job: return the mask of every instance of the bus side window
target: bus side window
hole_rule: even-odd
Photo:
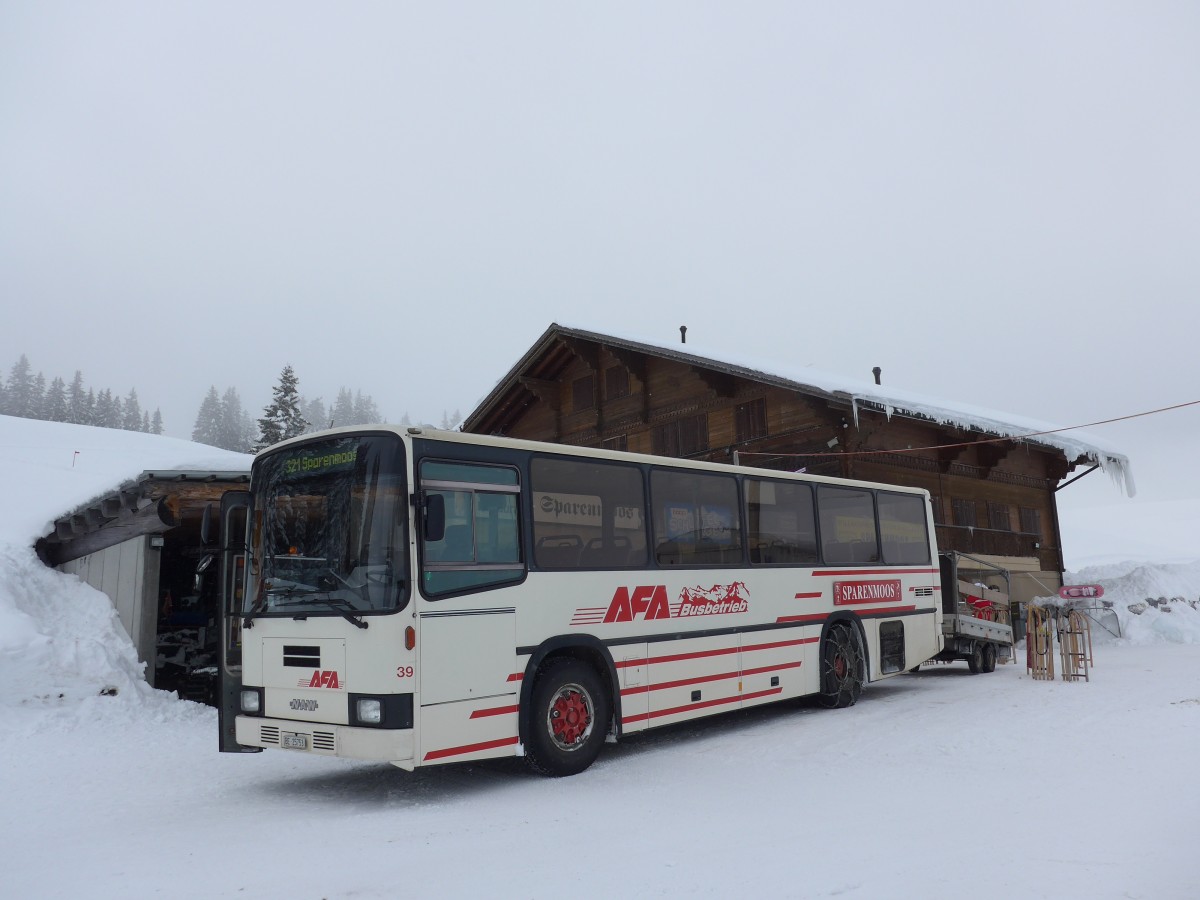
[[[517,470],[510,467],[427,460],[422,462],[420,472],[422,490],[442,494],[445,499],[446,528],[441,540],[422,542],[422,590],[429,597],[502,586],[522,579],[526,571],[520,554],[519,489]]]

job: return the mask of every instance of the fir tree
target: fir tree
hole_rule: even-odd
[[[302,415],[310,423],[309,431],[318,431],[329,427],[329,417],[321,396],[310,401],[306,400],[302,401],[301,406]]]
[[[16,364],[12,367],[5,394],[5,404],[4,413],[12,416],[29,418],[32,408],[33,378],[30,371],[30,363],[23,353]]]
[[[56,376],[51,383],[46,395],[43,413],[45,419],[56,422],[68,422],[69,414],[65,384],[61,378]]]
[[[119,428],[121,423],[119,398],[113,398],[111,390],[105,388],[98,393],[96,401],[93,424],[106,428]]]
[[[84,389],[82,372],[76,369],[74,377],[66,393],[66,399],[68,412],[66,421],[76,424],[89,424],[87,406],[87,395]]]
[[[230,386],[225,392],[220,403],[220,442],[216,445],[225,449],[238,452],[248,452],[252,449],[255,437],[253,421],[243,408],[237,389]]]
[[[152,417],[150,427],[150,433],[157,435],[163,435],[163,420],[159,408],[156,408]]]
[[[213,446],[220,446],[221,434],[221,402],[215,385],[210,387],[209,391],[202,402],[192,432],[192,440],[201,443]]]
[[[131,389],[122,409],[122,415],[121,428],[130,431],[142,431],[142,413],[135,389]]]
[[[35,419],[44,419],[46,384],[46,380],[42,372],[39,371],[33,380],[30,396],[29,412],[28,417]]]
[[[286,365],[282,370],[279,383],[273,390],[273,401],[264,408],[264,416],[258,420],[259,434],[256,451],[284,440],[303,434],[308,424],[299,409],[298,379],[290,365]]]
[[[148,411],[143,411],[142,423],[141,424],[140,431],[144,433],[151,433],[150,417]]]
[[[81,423],[95,426],[100,424],[97,413],[97,400],[93,389],[89,387],[83,406],[83,419]]]
[[[355,393],[354,409],[355,425],[377,424],[383,421],[377,407],[370,395],[364,395],[360,390]]]
[[[343,387],[339,389],[337,400],[330,412],[333,427],[341,427],[359,424],[355,417],[353,396],[347,388]]]

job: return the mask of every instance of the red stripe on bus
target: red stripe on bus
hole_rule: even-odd
[[[808,637],[794,640],[776,642],[754,645],[748,645],[741,648],[745,652],[782,648],[780,647],[797,646],[815,642],[819,639],[815,637]]]
[[[673,681],[628,688],[621,691],[621,696],[626,696],[699,684],[723,680],[731,680],[771,672],[800,667],[802,663],[797,661],[756,668],[713,675],[701,676]]]
[[[510,674],[507,679],[508,682],[523,681],[523,673],[521,672]]]
[[[510,706],[493,708],[477,710],[473,711],[470,716],[471,719],[514,713],[518,712],[518,706],[514,705]]]
[[[775,624],[805,622],[821,622],[828,618],[829,613],[822,613],[818,614],[813,614],[789,616],[778,617]]]
[[[728,654],[738,652],[739,648],[735,646],[731,648],[723,648],[706,651],[698,651],[693,653],[679,654],[660,657],[653,657],[646,660],[650,664],[662,664],[666,663]]]
[[[431,751],[425,755],[424,760],[426,761],[477,752],[505,746],[512,746],[518,743],[518,737],[513,737],[483,742],[474,744]]]
[[[824,596],[823,592],[817,591],[819,592],[797,593],[795,595],[795,599],[816,599]]]
[[[930,568],[910,569],[883,568],[879,569],[814,570],[812,576],[824,576],[847,577],[879,575],[924,574],[939,574],[939,570]]]
[[[651,712],[623,718],[621,723],[630,724],[637,722],[726,704],[735,703],[781,693],[783,689],[779,686],[771,689],[691,704],[685,706]]]

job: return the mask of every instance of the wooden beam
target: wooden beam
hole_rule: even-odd
[[[600,346],[594,343],[573,338],[559,337],[563,344],[568,350],[594,372],[600,372]]]
[[[561,394],[559,382],[519,375],[517,381],[540,401],[547,404],[555,411],[559,411],[561,404]]]
[[[607,347],[603,348],[625,369],[628,374],[643,384],[646,382],[646,355],[621,348]]]
[[[705,384],[709,388],[715,392],[718,397],[731,398],[735,396],[736,388],[736,380],[732,375],[692,365],[692,370]]]

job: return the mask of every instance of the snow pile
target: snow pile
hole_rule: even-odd
[[[1200,561],[1184,564],[1146,564],[1136,563],[1110,564],[1090,567],[1066,575],[1069,584],[1098,584],[1104,586],[1104,595],[1099,603],[1089,603],[1092,607],[1110,608],[1117,618],[1122,642],[1138,645],[1165,643],[1200,644]],[[1109,638],[1104,629],[1093,627],[1093,639],[1105,642]]]
[[[67,709],[84,721],[93,717],[88,709],[97,705],[141,706],[157,693],[165,700],[171,696],[152,690],[144,679],[143,664],[137,660],[134,648],[107,596],[75,578],[46,568],[29,549],[0,546],[0,683],[4,683],[3,703],[18,707]]]

